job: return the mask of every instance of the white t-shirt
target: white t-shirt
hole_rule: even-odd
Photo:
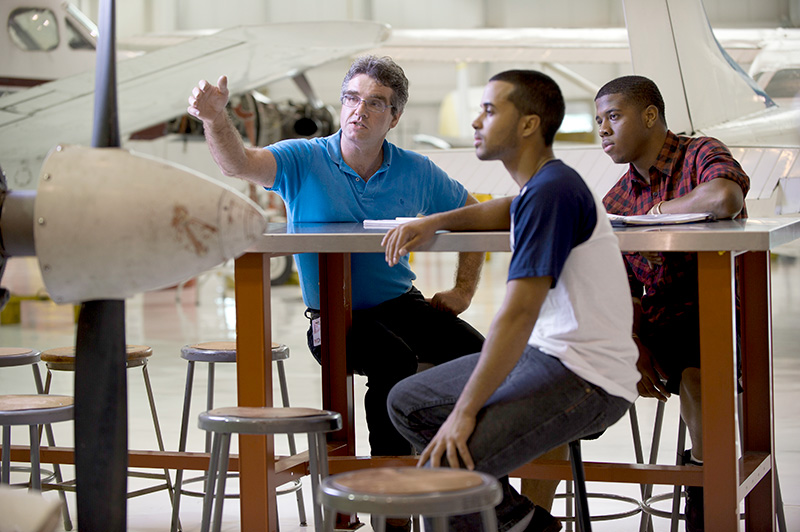
[[[558,159],[546,164],[523,188],[511,204],[511,242],[512,256],[509,268],[509,280],[532,277],[552,276],[553,281],[528,343],[541,351],[557,358],[570,370],[609,393],[632,402],[638,397],[636,385],[640,377],[636,365],[638,350],[631,337],[633,312],[629,286],[617,238],[613,232],[602,205],[593,195],[581,177],[572,169]]]

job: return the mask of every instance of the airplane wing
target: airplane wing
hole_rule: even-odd
[[[215,82],[220,75],[227,74],[231,93],[245,92],[276,80],[297,75],[311,68],[376,46],[389,36],[389,27],[383,24],[368,22],[322,22],[318,23],[289,23],[228,29],[123,61],[118,64],[119,121],[123,138],[131,133],[175,117],[185,112],[191,89],[201,78]],[[5,96],[0,97],[0,163],[6,173],[10,189],[35,188],[41,163],[48,152],[59,143],[89,144],[91,139],[91,122],[94,94],[94,72],[90,71]]]
[[[394,29],[385,43],[370,52],[389,56],[401,63],[410,61],[467,62],[595,63],[631,63],[627,28],[490,28],[468,29]],[[733,28],[729,29],[715,29],[714,34],[728,53],[739,63],[751,63],[764,47],[775,42],[790,43],[794,47],[800,46],[800,29]]]
[[[751,185],[746,200],[750,216],[765,217],[800,213],[800,147],[731,146],[730,150],[733,156],[741,165],[750,178]],[[470,193],[498,196],[517,195],[519,188],[499,161],[480,161],[472,148],[466,149],[432,150],[420,152],[426,155],[452,177],[462,183]],[[566,146],[555,143],[554,148],[555,155],[578,172],[595,195],[602,198],[628,169],[628,164],[616,164],[597,146]]]

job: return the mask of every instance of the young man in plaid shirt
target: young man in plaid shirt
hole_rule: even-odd
[[[642,76],[625,76],[611,81],[602,87],[595,98],[597,122],[603,149],[616,163],[629,163],[629,169],[606,195],[603,201],[608,213],[623,214],[712,212],[717,218],[746,218],[744,198],[749,189],[749,178],[721,141],[708,137],[689,138],[669,132],[665,118],[663,98],[654,82]],[[639,349],[638,367],[642,377],[638,385],[640,395],[665,401],[673,393],[679,393],[681,400],[681,415],[689,431],[693,448],[684,455],[685,463],[703,464],[701,413],[697,259],[695,253],[670,252],[666,253],[624,253],[634,305],[634,338]],[[702,487],[687,487],[686,530],[691,532],[703,530]]]

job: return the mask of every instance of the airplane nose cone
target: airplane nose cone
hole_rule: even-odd
[[[190,170],[121,149],[62,146],[52,151],[43,165],[34,212],[34,240],[44,282],[53,300],[57,302],[85,301],[95,299],[122,299],[139,292],[171,286],[188,279],[242,253],[266,229],[266,219],[257,205],[234,189]]]

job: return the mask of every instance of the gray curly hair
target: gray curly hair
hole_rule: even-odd
[[[351,78],[361,74],[366,74],[380,84],[393,90],[393,94],[391,100],[392,116],[401,114],[408,100],[408,81],[402,68],[398,65],[388,56],[380,57],[368,55],[357,58],[353,63],[344,78],[341,91],[343,97]]]

